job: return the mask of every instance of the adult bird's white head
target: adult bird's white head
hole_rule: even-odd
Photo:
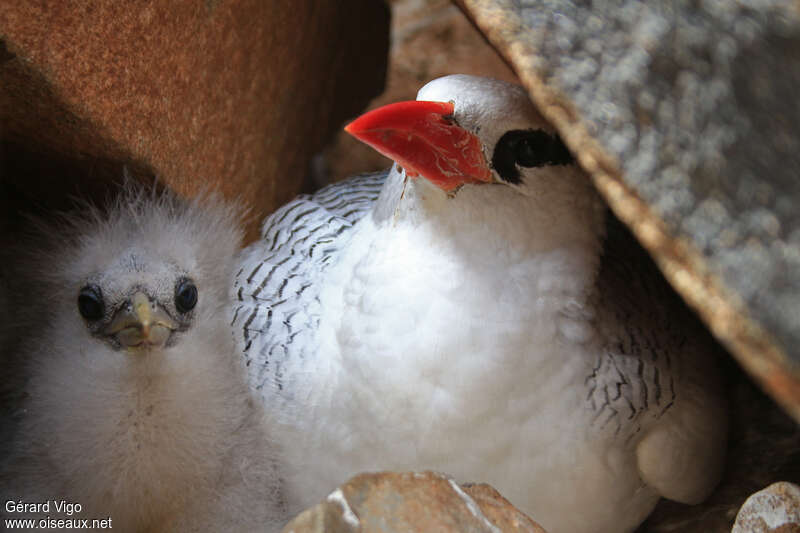
[[[538,112],[521,86],[493,79],[463,75],[450,75],[431,81],[419,90],[417,100],[395,103],[368,112],[345,127],[346,131],[396,162],[387,185],[375,209],[376,213],[401,217],[410,216],[424,223],[431,222],[447,233],[465,241],[486,242],[487,235],[498,247],[507,248],[508,243],[523,243],[526,250],[547,250],[573,243],[597,251],[604,232],[604,207],[587,176],[579,167],[556,131]],[[497,252],[490,247],[485,247],[490,254]]]
[[[351,134],[397,162],[409,177],[422,176],[445,191],[454,191],[465,184],[498,183],[524,187],[530,176],[535,176],[539,168],[573,164],[573,158],[555,131],[535,109],[521,87],[497,80],[463,75],[451,75],[431,81],[419,91],[417,100],[390,104],[364,114],[345,128]]]

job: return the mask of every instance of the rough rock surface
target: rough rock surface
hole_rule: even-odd
[[[796,2],[767,1],[761,2],[642,2],[625,0],[597,3],[562,0],[459,0],[460,4],[512,64],[539,108],[557,127],[618,216],[627,223],[657,261],[671,283],[699,313],[717,337],[796,419],[800,421],[800,212],[795,207],[800,201],[800,102],[795,95],[800,83],[800,8]]]
[[[738,514],[731,533],[800,533],[800,487],[794,484],[786,482],[778,482],[752,495],[744,504]]]
[[[346,119],[359,112],[383,87],[388,43],[389,12],[385,4],[371,0],[274,2],[214,0],[46,1],[0,2],[0,154],[3,160],[2,177],[28,196],[42,201],[79,188],[62,186],[59,170],[66,159],[70,186],[79,175],[85,178],[80,191],[119,175],[122,161],[154,175],[181,194],[191,195],[211,183],[228,197],[240,196],[251,209],[252,230],[267,214],[299,192],[311,158]]]
[[[301,513],[283,529],[283,533],[397,533],[413,531],[428,531],[460,533],[546,533],[541,527],[514,507],[490,486],[484,484],[460,486],[446,476],[430,472],[416,473],[387,473],[358,474],[328,496],[327,500]]]

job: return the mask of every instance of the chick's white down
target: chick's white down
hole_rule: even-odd
[[[719,479],[725,443],[725,406],[703,337],[685,326],[663,287],[627,264],[605,235],[605,208],[588,179],[576,164],[515,165],[520,179],[510,183],[490,167],[493,183],[466,184],[449,193],[395,165],[388,173],[358,177],[293,201],[264,222],[263,239],[247,248],[235,289],[234,324],[252,383],[271,410],[283,454],[281,464],[289,505],[296,510],[315,502],[358,471],[430,469],[449,473],[462,482],[488,482],[551,533],[611,533],[634,530],[662,496],[690,503],[705,499]],[[443,117],[479,137],[487,165],[507,131],[555,139],[555,132],[536,111],[520,86],[469,76],[450,76],[432,81],[419,91],[418,100],[454,103],[453,117]]]
[[[130,189],[106,213],[92,208],[41,230],[47,244],[24,263],[22,284],[31,290],[15,300],[29,322],[21,349],[10,357],[26,378],[16,386],[26,395],[15,414],[9,453],[1,465],[0,495],[4,501],[40,502],[64,500],[82,505],[82,513],[71,518],[111,518],[115,531],[273,531],[284,521],[270,443],[260,407],[252,401],[230,332],[228,294],[235,270],[235,258],[241,239],[236,212],[213,196],[189,203],[167,195]],[[165,344],[126,345],[121,332],[110,336],[105,328],[131,308],[131,294],[147,295],[151,311],[175,326]],[[92,321],[83,317],[77,299],[89,284],[101,293],[103,306],[102,316]],[[182,279],[196,286],[196,304],[185,313],[176,306],[176,290]],[[134,327],[125,333],[140,335]]]

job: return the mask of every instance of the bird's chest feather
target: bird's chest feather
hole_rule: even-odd
[[[237,421],[226,408],[237,398],[231,385],[229,365],[216,363],[208,357],[186,356],[184,361],[170,353],[130,353],[112,350],[99,341],[90,344],[80,357],[66,358],[56,350],[47,372],[39,372],[31,386],[33,400],[43,405],[58,405],[69,409],[69,416],[54,417],[50,422],[53,427],[51,438],[63,441],[59,454],[88,454],[95,462],[94,471],[104,476],[111,469],[159,471],[166,477],[183,468],[182,457],[203,456],[221,441],[224,434],[233,430]],[[204,337],[205,345],[215,347],[219,345]]]
[[[532,255],[501,247],[472,255],[433,236],[402,231],[384,232],[362,227],[336,266],[329,273],[320,295],[321,313],[314,372],[298,372],[311,384],[294,398],[305,415],[303,424],[296,423],[288,452],[301,458],[321,455],[327,459],[314,465],[314,479],[331,488],[356,472],[379,469],[446,471],[460,479],[495,482],[524,505],[531,496],[528,484],[532,475],[563,478],[566,486],[576,481],[562,472],[571,472],[593,486],[624,467],[621,452],[608,452],[611,439],[592,424],[593,411],[587,399],[586,379],[592,372],[602,343],[595,329],[594,311],[584,298],[593,273],[588,263],[566,249]],[[288,474],[289,492],[309,490]]]
[[[351,250],[367,250],[360,254],[346,254],[330,275],[320,298],[323,308],[320,353],[330,355],[338,370],[337,378],[317,387],[330,393],[320,404],[350,415],[354,438],[365,434],[374,439],[371,429],[379,425],[385,430],[385,437],[411,443],[437,437],[472,439],[477,423],[510,427],[583,414],[583,396],[578,391],[592,362],[588,354],[596,344],[589,311],[577,311],[589,272],[580,267],[579,260],[562,251],[534,254],[503,246],[475,251],[466,250],[436,233],[398,226],[388,230],[367,227],[355,236]]]

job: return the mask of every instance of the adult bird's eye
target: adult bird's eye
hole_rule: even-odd
[[[515,147],[514,153],[517,164],[524,167],[529,167],[540,166],[541,162],[541,156],[544,146],[541,145],[544,143],[537,143],[537,139],[534,139],[529,136],[521,138]]]
[[[84,319],[94,321],[103,317],[104,309],[104,304],[101,289],[94,285],[86,285],[80,290],[78,298],[78,308],[81,315]]]
[[[175,303],[176,307],[179,312],[185,313],[193,309],[197,302],[197,288],[191,280],[187,279],[182,279],[178,284],[175,291]]]
[[[512,130],[505,133],[496,144],[492,160],[492,165],[504,181],[517,184],[521,181],[518,166],[528,168],[552,165],[565,165],[573,162],[572,156],[557,134],[552,135],[542,130]]]

